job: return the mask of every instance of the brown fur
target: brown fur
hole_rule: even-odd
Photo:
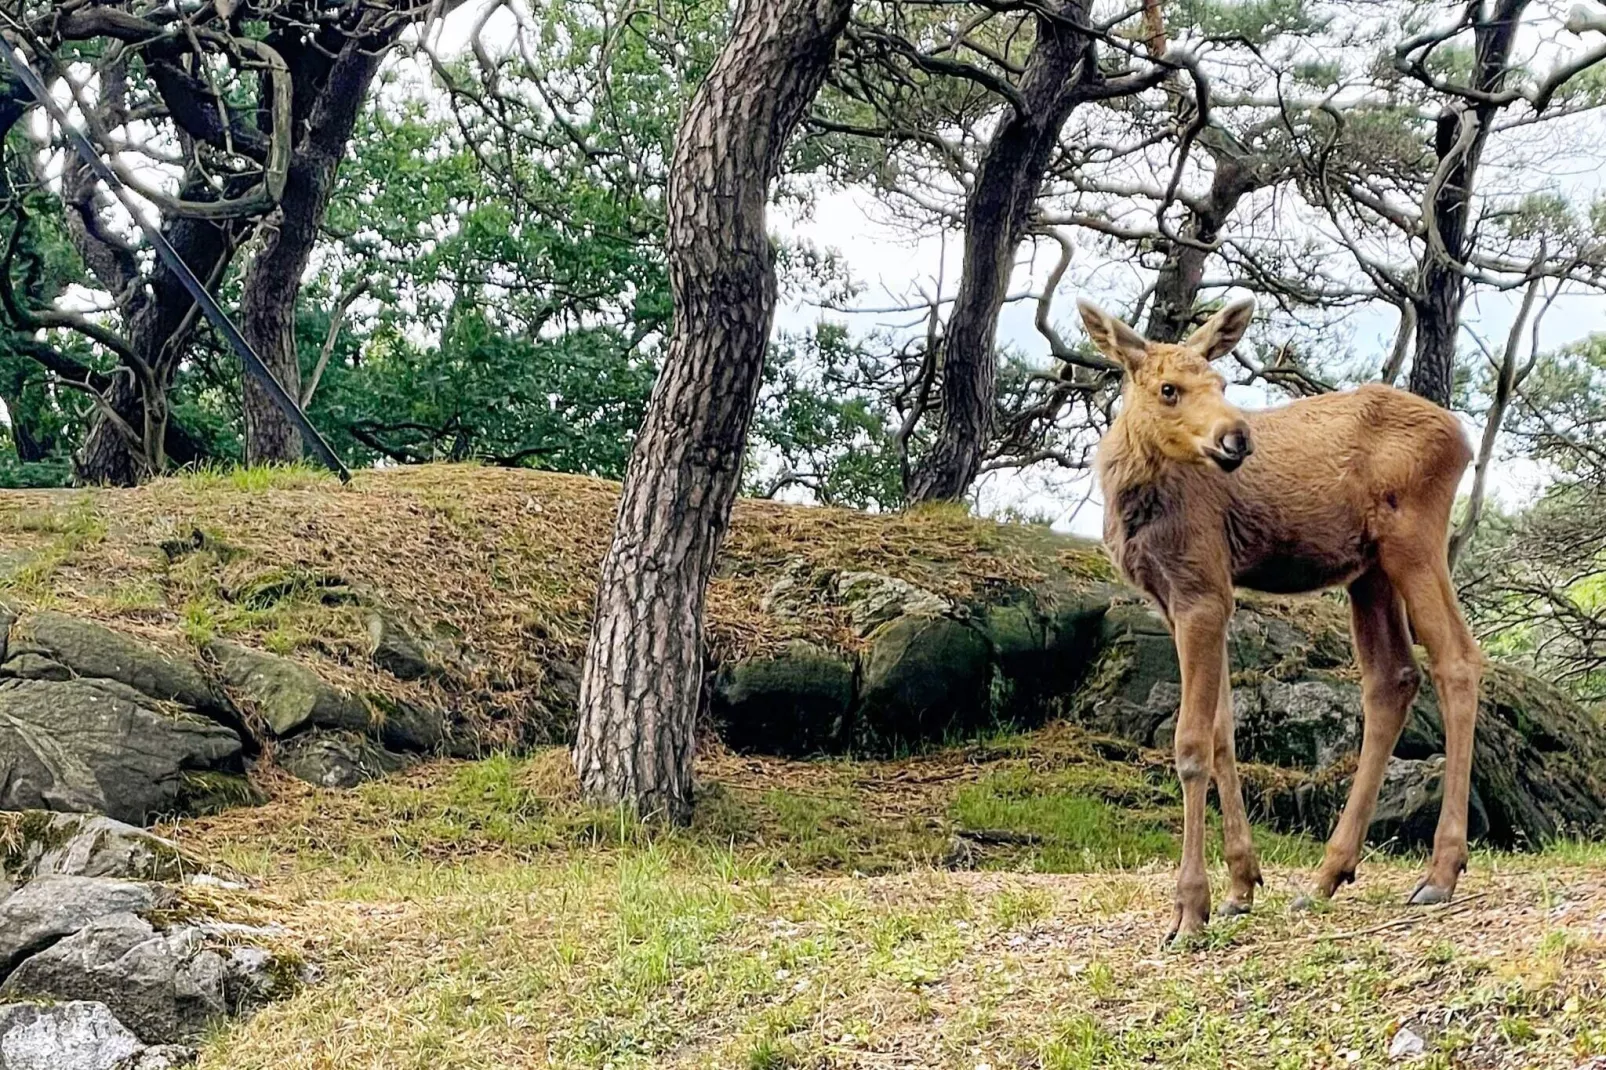
[[[1181,345],[1150,343],[1119,321],[1084,302],[1082,316],[1095,345],[1126,369],[1121,413],[1099,446],[1097,470],[1105,501],[1105,541],[1122,573],[1154,599],[1173,632],[1182,668],[1183,696],[1176,735],[1176,761],[1184,789],[1184,839],[1174,932],[1195,932],[1210,913],[1203,861],[1204,791],[1213,776],[1221,799],[1231,889],[1223,911],[1247,911],[1260,878],[1234,764],[1225,635],[1236,586],[1284,594],[1346,585],[1351,596],[1353,636],[1363,676],[1365,735],[1356,780],[1311,891],[1325,898],[1353,877],[1382,776],[1421,678],[1412,654],[1406,614],[1431,657],[1445,719],[1447,762],[1445,794],[1431,865],[1411,901],[1436,903],[1450,897],[1466,859],[1466,817],[1480,656],[1455,602],[1446,553],[1451,505],[1471,453],[1455,417],[1423,399],[1379,384],[1301,400],[1273,410],[1245,412],[1230,404],[1210,360],[1231,351],[1249,324],[1252,304],[1231,305]]]

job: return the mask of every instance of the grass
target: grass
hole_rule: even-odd
[[[1147,764],[1103,760],[1098,742],[1059,725],[1034,734],[894,761],[788,762],[712,753],[701,763],[698,817],[689,829],[662,830],[580,804],[562,750],[468,762],[435,762],[343,794],[273,779],[268,805],[185,822],[167,830],[185,846],[257,879],[250,903],[291,928],[297,952],[324,967],[327,980],[208,1039],[202,1067],[787,1067],[1384,1067],[1393,1032],[1407,1027],[1426,1041],[1423,1067],[1574,1067],[1606,1049],[1606,903],[1599,850],[1573,843],[1541,856],[1477,853],[1458,904],[1415,913],[1396,906],[1415,880],[1419,859],[1368,858],[1359,885],[1322,912],[1290,914],[1295,878],[1319,850],[1310,841],[1266,836],[1267,886],[1252,918],[1217,925],[1187,949],[1158,948],[1168,917],[1176,794]],[[954,838],[980,830],[1016,833],[1012,842],[973,844],[961,870],[952,869]]]

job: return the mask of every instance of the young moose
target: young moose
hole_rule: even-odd
[[[1456,603],[1447,561],[1447,534],[1452,502],[1471,451],[1451,414],[1414,395],[1379,385],[1299,400],[1276,410],[1244,412],[1229,403],[1211,361],[1230,352],[1245,332],[1255,307],[1247,301],[1226,307],[1180,345],[1151,343],[1125,324],[1085,301],[1078,304],[1092,343],[1124,369],[1123,408],[1098,449],[1097,471],[1105,502],[1104,539],[1122,573],[1156,602],[1174,637],[1181,667],[1183,695],[1175,732],[1175,760],[1184,796],[1184,831],[1172,936],[1196,932],[1206,924],[1210,903],[1204,860],[1205,799],[1212,775],[1219,793],[1231,887],[1221,914],[1247,913],[1261,878],[1237,777],[1225,636],[1236,586],[1289,594],[1345,585],[1350,595],[1353,640],[1363,679],[1364,738],[1353,786],[1310,892],[1325,898],[1352,880],[1387,763],[1421,681],[1406,620],[1429,652],[1447,737],[1444,796],[1430,864],[1409,902],[1430,905],[1448,900],[1466,863],[1467,810],[1481,657]]]

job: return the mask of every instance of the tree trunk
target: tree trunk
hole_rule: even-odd
[[[1084,2],[1051,0],[1035,18],[1035,39],[1017,88],[1023,106],[1006,114],[982,157],[966,204],[963,272],[942,343],[941,415],[936,438],[910,475],[905,490],[908,501],[956,500],[963,495],[977,476],[993,424],[996,370],[994,348],[997,325],[1018,246],[1028,231],[1035,202],[1062,126],[1099,73],[1091,41],[1075,27],[1087,24]]]
[[[706,589],[739,485],[748,428],[754,410],[776,297],[776,282],[765,218],[766,198],[787,141],[822,83],[851,7],[851,0],[741,0],[728,41],[686,110],[677,136],[667,195],[667,247],[675,314],[671,341],[627,472],[612,545],[603,565],[583,675],[574,762],[585,796],[598,803],[631,805],[641,814],[684,820],[690,815],[693,735],[702,682],[703,609]]]
[[[1194,307],[1204,276],[1204,269],[1210,254],[1208,247],[1216,241],[1238,203],[1246,195],[1266,182],[1225,152],[1213,152],[1215,167],[1209,192],[1203,203],[1190,212],[1181,236],[1186,240],[1175,243],[1157,277],[1150,313],[1145,328],[1145,336],[1152,341],[1178,343],[1191,331]]]
[[[334,187],[338,169],[372,81],[395,36],[394,31],[382,40],[353,36],[345,38],[340,52],[326,67],[314,61],[295,65],[297,135],[283,196],[277,208],[259,224],[260,247],[242,278],[241,332],[291,398],[301,396],[301,373],[295,336],[296,302]],[[290,463],[301,459],[303,444],[295,427],[253,376],[244,376],[245,459],[248,464]]]
[[[158,384],[159,397],[147,398],[131,376],[121,374],[110,390],[109,404],[130,427],[142,432],[148,425],[160,429],[164,444],[172,440],[167,418],[167,394],[197,317],[190,315],[194,302],[181,282],[158,260],[151,270],[149,292],[143,286],[129,287],[123,312],[126,329],[125,338],[135,355],[150,369]],[[82,484],[132,486],[152,476],[148,459],[155,451],[138,449],[108,418],[98,416],[74,459],[75,480]],[[222,262],[233,254],[233,244],[228,233],[214,223],[190,218],[175,218],[164,224],[165,236],[202,281],[221,274]],[[186,186],[185,195],[193,197],[210,188],[202,179]],[[176,454],[176,460],[187,460],[186,455]],[[147,407],[158,409],[147,417]]]
[[[1467,254],[1473,183],[1497,108],[1490,104],[1458,104],[1447,108],[1439,118],[1435,149],[1440,165],[1426,195],[1425,215],[1435,234],[1424,251],[1419,294],[1416,303],[1416,350],[1407,385],[1411,392],[1449,408],[1453,391],[1460,312],[1465,296],[1465,277],[1458,271]],[[1527,0],[1500,0],[1490,15],[1476,23],[1472,87],[1483,94],[1498,92],[1503,85],[1516,34]]]

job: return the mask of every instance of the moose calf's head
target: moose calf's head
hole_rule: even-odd
[[[1238,301],[1220,311],[1181,344],[1151,342],[1123,322],[1083,299],[1077,303],[1090,339],[1100,352],[1123,368],[1123,420],[1128,422],[1130,431],[1169,460],[1190,463],[1212,462],[1228,473],[1234,471],[1253,451],[1249,428],[1240,410],[1225,398],[1225,379],[1210,366],[1212,361],[1232,351],[1245,332],[1254,312],[1253,300]]]

